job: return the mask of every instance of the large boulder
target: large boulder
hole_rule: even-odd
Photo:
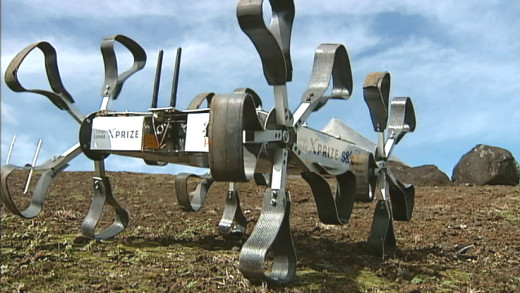
[[[389,161],[387,165],[391,171],[401,182],[415,185],[416,186],[445,186],[453,184],[445,173],[438,169],[438,167],[434,165],[426,165],[414,167],[410,167],[400,162],[396,161]]]
[[[455,183],[462,184],[466,183],[478,185],[517,185],[519,182],[519,173],[518,164],[510,152],[502,148],[479,144],[463,156],[454,168],[452,178]]]

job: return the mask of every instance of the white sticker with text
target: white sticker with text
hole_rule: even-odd
[[[91,142],[91,150],[105,150],[128,151],[139,151],[142,149],[143,123],[145,118],[141,116],[139,117],[97,117],[93,119]]]
[[[186,134],[185,151],[192,152],[209,152],[209,144],[207,134],[207,127],[209,120],[209,113],[190,113],[187,118],[187,127]]]

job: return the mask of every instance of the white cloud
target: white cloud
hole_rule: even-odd
[[[14,125],[18,124],[18,119],[17,119],[15,114],[15,110],[12,106],[7,104],[2,101],[1,104],[1,116],[2,122],[8,123]]]

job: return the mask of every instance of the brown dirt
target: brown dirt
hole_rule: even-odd
[[[222,212],[227,185],[223,183],[214,184],[202,212],[191,213],[180,210],[174,192],[174,176],[126,173],[110,173],[114,195],[130,213],[131,221],[126,231],[109,241],[94,242],[80,236],[81,221],[88,211],[92,189],[92,172],[67,172],[57,177],[49,193],[44,211],[35,219],[24,220],[15,216],[3,206],[1,210],[1,271],[2,292],[104,292],[111,291],[134,292],[218,292],[424,292],[518,292],[520,288],[520,186],[461,186],[416,188],[416,211],[411,222],[395,222],[399,248],[396,257],[384,260],[371,255],[365,249],[365,242],[371,225],[374,203],[357,203],[350,223],[343,226],[330,226],[319,223],[310,189],[303,180],[295,177],[287,181],[293,202],[291,225],[298,257],[297,275],[293,283],[284,287],[253,286],[238,272],[238,253],[243,240],[227,240],[218,235],[216,227]],[[244,183],[240,188],[241,200],[249,221],[248,235],[259,215],[263,188]],[[24,178],[20,173],[11,182],[21,188]],[[103,223],[110,223],[110,211],[108,210]]]

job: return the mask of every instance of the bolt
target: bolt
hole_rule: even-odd
[[[278,192],[276,191],[272,191],[272,196],[274,199],[277,198],[278,194]]]
[[[285,143],[289,143],[290,139],[290,135],[289,132],[285,131],[283,133],[283,142]]]
[[[277,200],[273,198],[272,200],[271,198],[271,202],[270,202],[272,206],[276,206],[277,202]]]

